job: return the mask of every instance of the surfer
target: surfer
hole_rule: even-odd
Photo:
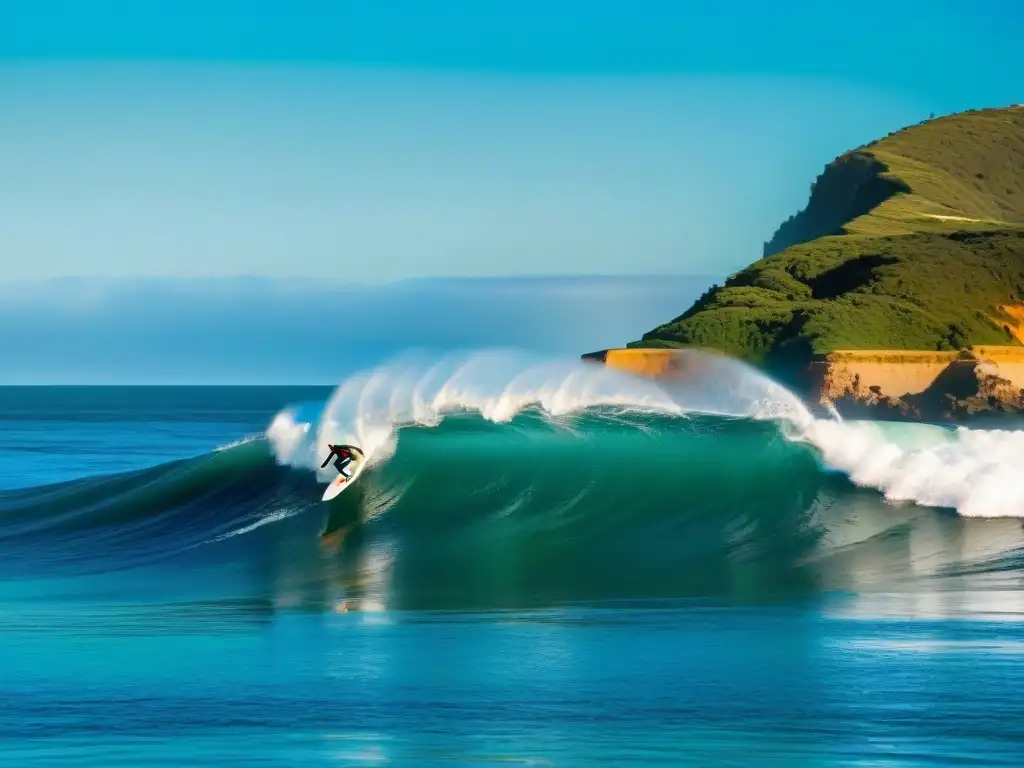
[[[348,477],[344,470],[354,459],[351,446],[341,445],[329,445],[330,453],[321,466],[321,469],[324,468],[334,459],[334,464],[339,473]]]

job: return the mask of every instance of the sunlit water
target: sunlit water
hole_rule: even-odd
[[[331,389],[0,389],[0,765],[21,766],[340,765],[1013,765],[1024,765],[1024,600],[1020,518],[969,518],[949,508],[890,502],[823,463],[823,452],[776,423],[702,413],[679,417],[654,398],[641,413],[625,413],[612,397],[552,419],[529,407],[491,420],[469,413],[383,435],[376,463],[332,506],[318,503],[324,484],[305,466],[299,437],[286,461],[262,434],[283,411],[292,425],[316,422]],[[906,450],[930,450],[949,434],[935,434]],[[375,433],[380,421],[362,420],[363,434]]]

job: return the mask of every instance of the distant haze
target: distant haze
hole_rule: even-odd
[[[194,280],[58,280],[0,284],[0,359],[4,360],[0,383],[334,383],[347,374],[409,349],[443,351],[503,347],[570,356],[627,342],[684,311],[714,279],[707,277],[615,277],[576,278],[443,279],[348,287],[305,280],[282,281],[253,278]]]

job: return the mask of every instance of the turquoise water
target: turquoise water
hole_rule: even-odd
[[[485,380],[433,370],[434,380],[384,373],[331,388],[0,388],[0,763],[13,766],[344,765],[1019,765],[1024,763],[1024,591],[1021,587],[1024,533],[1018,517],[971,518],[964,510],[1013,508],[1013,493],[964,496],[951,482],[967,461],[993,483],[1017,465],[993,464],[996,449],[1016,435],[885,430],[855,470],[832,467],[831,426],[797,420],[814,441],[796,439],[786,418],[743,417],[706,405],[681,415],[672,409],[695,394],[665,399],[620,380],[501,374]],[[308,468],[318,440],[332,432],[361,438],[374,457],[359,483],[328,506],[318,502],[326,481]],[[926,486],[957,506],[890,500],[936,461],[948,462]],[[868,471],[872,455],[915,474],[900,484]],[[845,449],[865,437],[865,425],[842,425]],[[982,440],[987,464],[968,450]]]

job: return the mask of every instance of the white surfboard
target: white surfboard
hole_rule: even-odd
[[[366,458],[361,450],[352,446],[353,461],[345,468],[349,470],[349,474],[347,477],[343,474],[339,473],[335,479],[329,484],[322,497],[322,501],[326,502],[336,497],[344,490],[353,484],[361,472],[366,462]]]

